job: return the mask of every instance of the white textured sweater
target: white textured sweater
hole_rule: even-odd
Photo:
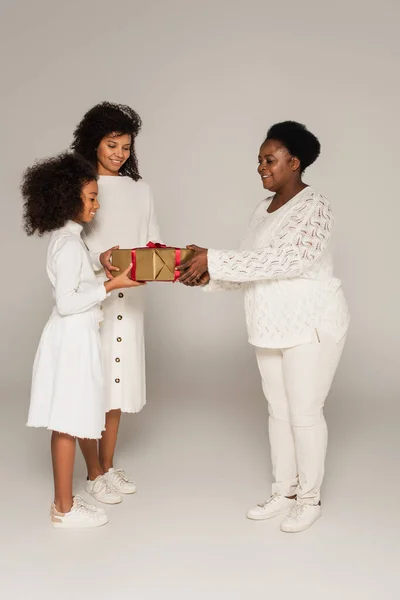
[[[209,249],[208,254],[208,268],[211,280],[207,288],[211,291],[218,289],[245,289],[245,310],[249,341],[252,345],[270,348],[282,348],[309,342],[313,333],[317,330],[328,332],[338,341],[345,335],[349,322],[349,315],[340,280],[334,277],[331,244],[333,221],[332,211],[328,200],[310,187],[306,187],[282,207],[271,214],[267,212],[273,197],[266,198],[257,206],[239,250],[235,251]]]

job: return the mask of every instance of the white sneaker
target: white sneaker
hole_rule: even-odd
[[[73,500],[73,505],[68,513],[62,513],[57,510],[55,504],[52,504],[50,513],[52,524],[55,528],[89,528],[102,526],[108,522],[108,517],[103,509],[98,509],[94,506],[86,504],[82,498],[75,496]]]
[[[97,501],[108,504],[116,504],[122,502],[122,497],[112,484],[111,485],[105,475],[99,475],[94,481],[87,480],[85,488],[86,492],[95,498]]]
[[[100,513],[106,514],[106,513],[105,509],[93,505],[88,503],[79,495],[75,495],[74,500],[75,498],[76,503],[81,505],[90,510],[94,512],[96,512],[96,511]]]
[[[289,513],[282,522],[280,527],[283,532],[294,533],[303,531],[311,527],[316,520],[321,517],[322,513],[320,504],[316,505],[306,504],[296,500],[295,506],[291,509]]]
[[[121,469],[110,468],[104,475],[108,482],[121,494],[132,494],[136,492],[137,488],[135,483],[129,479],[125,471]]]
[[[295,505],[295,499],[289,499],[282,495],[274,494],[263,504],[258,505],[250,509],[247,513],[247,518],[254,520],[260,520],[269,519],[287,512]]]

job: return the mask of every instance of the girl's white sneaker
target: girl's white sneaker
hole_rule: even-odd
[[[121,469],[110,468],[104,475],[108,482],[121,494],[132,494],[136,492],[137,488],[136,484],[130,480],[125,471]]]
[[[100,475],[93,481],[87,479],[85,489],[87,493],[94,497],[97,501],[108,504],[117,504],[122,502],[122,497],[113,484],[111,484],[108,478],[104,475]]]
[[[55,528],[89,528],[102,526],[108,522],[108,517],[103,509],[97,509],[95,506],[85,503],[81,497],[75,496],[73,500],[73,504],[70,511],[67,513],[62,513],[57,510],[54,502],[51,507],[50,514],[52,523]]]

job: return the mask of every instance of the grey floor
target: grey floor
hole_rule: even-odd
[[[279,532],[279,519],[257,523],[245,519],[246,508],[268,496],[270,476],[265,405],[257,386],[249,390],[249,381],[243,381],[233,389],[221,382],[208,386],[204,383],[178,395],[150,385],[148,406],[137,416],[124,418],[117,463],[134,475],[139,487],[138,493],[109,509],[110,523],[101,529],[76,532],[53,530],[47,516],[52,493],[48,432],[25,429],[27,390],[23,385],[17,394],[8,392],[8,405],[14,407],[2,421],[1,568],[1,596],[4,600],[59,599],[112,599],[130,597],[145,600],[172,598],[177,600],[285,598],[351,600],[380,598],[399,599],[400,516],[399,505],[399,437],[394,405],[388,400],[381,411],[370,400],[354,402],[334,389],[328,404],[327,415],[330,428],[330,445],[323,499],[324,516],[311,530],[294,536]],[[77,460],[75,490],[81,490],[85,473],[81,456]]]

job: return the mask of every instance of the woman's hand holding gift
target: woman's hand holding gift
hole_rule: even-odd
[[[195,253],[191,259],[181,264],[177,268],[181,273],[179,280],[182,283],[188,286],[193,286],[206,285],[210,279],[208,272],[208,259],[207,261],[208,250],[195,245],[188,245],[187,248],[193,250]]]
[[[119,249],[119,245],[117,245],[104,252],[100,254],[99,258],[100,262],[103,267],[108,278],[109,279],[113,278],[112,277],[112,272],[119,271],[119,268],[112,265],[111,260],[111,258],[113,250],[115,250]]]

